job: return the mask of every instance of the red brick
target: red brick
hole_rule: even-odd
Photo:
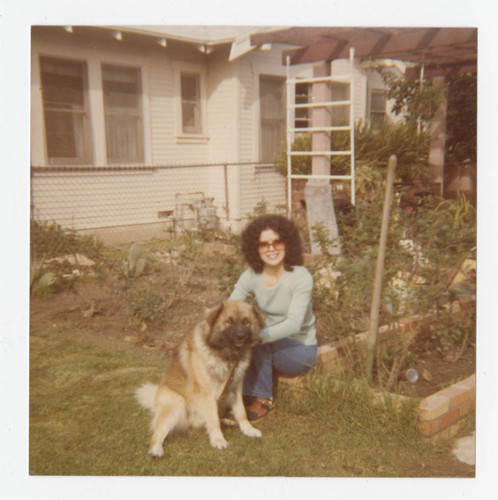
[[[437,418],[429,421],[422,421],[418,423],[418,426],[420,431],[423,436],[428,437],[432,436],[440,431],[440,419],[437,419]]]
[[[469,400],[459,407],[459,412],[461,417],[465,415],[474,411],[475,409],[475,400]]]
[[[436,393],[424,399],[419,403],[419,412],[421,420],[430,421],[436,418],[440,418],[444,415],[449,411],[449,399],[440,393]]]
[[[444,429],[457,421],[458,421],[459,417],[460,417],[460,413],[458,409],[455,409],[442,416],[440,419],[440,425],[441,429]]]
[[[471,391],[460,388],[455,386],[451,386],[444,390],[444,395],[449,397],[450,401],[450,411],[460,406],[471,398]]]
[[[452,387],[458,388],[458,389],[466,392],[468,396],[468,399],[474,399],[474,401],[476,397],[475,376],[475,375],[472,376],[464,380],[459,382],[453,386]]]
[[[318,349],[317,358],[317,362],[319,363],[323,363],[337,359],[338,355],[338,354],[335,348],[332,348],[328,346],[320,346]]]

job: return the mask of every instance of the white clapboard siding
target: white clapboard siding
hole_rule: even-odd
[[[87,61],[91,88],[89,95],[96,171],[87,168],[80,170],[55,172],[51,167],[43,171],[46,160],[43,145],[43,111],[36,70],[34,76],[33,123],[41,126],[33,129],[34,169],[31,181],[33,215],[40,220],[55,221],[64,226],[76,229],[92,229],[158,223],[158,212],[174,211],[177,195],[199,192],[213,199],[219,217],[240,220],[251,214],[259,203],[264,202],[272,209],[286,204],[286,183],[284,178],[270,168],[260,166],[260,140],[259,75],[285,76],[286,70],[281,58],[283,46],[273,44],[271,50],[255,50],[232,62],[228,61],[226,52],[213,53],[208,59],[195,47],[172,51],[147,50],[139,47],[116,45],[113,40],[102,41],[98,50],[91,41],[69,38],[68,44],[60,42],[68,37],[62,30],[45,39],[34,38],[32,42],[33,61],[41,54]],[[144,135],[147,164],[142,169],[130,170],[125,169],[105,170],[96,167],[105,167],[105,144],[100,65],[110,63],[141,68],[144,96]],[[201,74],[203,131],[197,136],[185,136],[181,131],[181,108],[179,98],[179,76],[181,71],[191,71]],[[365,119],[367,107],[367,78],[364,71],[357,68],[355,76],[355,119]],[[349,71],[349,61],[334,62],[333,74]],[[301,67],[293,67],[292,72],[302,71]]]
[[[158,212],[175,209],[175,195],[199,191],[204,192],[206,196],[215,197],[215,203],[222,207],[224,201],[223,172],[221,168],[199,167],[162,168],[139,171],[96,172],[90,175],[83,173],[64,173],[50,174],[38,173],[32,176],[32,202],[35,218],[44,221],[55,221],[65,227],[76,229],[85,229],[133,224],[153,223],[158,221]],[[220,189],[206,193],[206,186],[217,183],[210,181],[209,177],[218,176]]]
[[[237,86],[235,78],[233,66],[226,61],[221,61],[210,64],[207,79],[207,93],[209,97],[207,104],[207,132],[209,139],[209,161],[212,163],[235,162],[237,159],[237,149],[238,145],[237,130],[238,130],[237,121],[236,104],[237,106],[236,95]]]
[[[279,207],[285,207],[286,199],[286,183],[285,178],[272,169],[260,168],[252,166],[247,166],[242,168],[241,173],[241,214],[243,219],[253,214],[255,207],[262,202],[266,203],[268,210],[275,210]]]
[[[175,146],[175,122],[176,116],[174,101],[174,94],[175,90],[174,79],[174,73],[172,65],[168,62],[164,62],[161,64],[152,64],[150,70],[150,101],[152,162],[155,164],[170,164],[174,162]]]

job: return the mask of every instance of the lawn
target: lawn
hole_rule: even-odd
[[[205,431],[199,430],[173,437],[166,442],[164,459],[153,459],[147,455],[150,415],[134,401],[133,392],[144,381],[158,381],[164,370],[164,361],[157,357],[147,357],[140,351],[116,351],[78,339],[61,335],[60,330],[33,326],[30,337],[30,394],[29,471],[31,475],[100,476],[246,476],[270,477],[281,476],[307,477],[472,477],[475,468],[459,463],[451,454],[450,443],[430,444],[421,440],[416,428],[413,408],[406,408],[398,413],[391,409],[373,407],[365,391],[346,380],[337,386],[331,378],[309,377],[308,389],[296,397],[284,389],[279,394],[278,411],[257,425],[263,432],[262,439],[249,439],[234,428],[224,430],[230,446],[222,452],[210,447]]]
[[[423,441],[418,432],[414,404],[400,409],[374,406],[363,379],[347,380],[343,374],[309,375],[305,389],[296,396],[284,389],[279,392],[276,412],[258,424],[264,436],[260,439],[249,439],[234,428],[224,430],[230,447],[221,452],[210,447],[205,431],[199,430],[167,440],[164,459],[152,459],[148,454],[150,415],[133,400],[134,390],[145,381],[159,382],[178,340],[201,319],[204,307],[210,307],[227,295],[244,267],[241,258],[208,254],[199,236],[186,234],[175,240],[118,248],[103,248],[95,239],[80,237],[55,225],[32,223],[32,264],[30,308],[29,471],[31,475],[72,476],[339,477],[474,477],[475,469],[459,462],[451,453],[452,441],[433,443]],[[447,286],[455,268],[475,245],[475,212],[464,199],[452,204],[435,200],[418,207],[416,217],[397,212],[391,222],[385,282],[391,282],[400,272],[419,273],[422,285],[411,285],[404,296],[385,290],[383,320],[394,322],[408,311],[422,314],[474,293],[474,288],[460,290]],[[381,204],[374,202],[341,220],[344,256],[338,261],[328,254],[329,239],[319,232],[316,236],[323,250],[322,259],[307,264],[315,278],[314,309],[317,319],[317,335],[319,345],[364,331],[371,300],[371,286]],[[453,316],[449,327],[434,333],[442,357],[452,347],[462,348],[476,340]],[[399,351],[382,353],[377,376],[388,376]],[[94,262],[90,265],[70,263],[74,254],[83,254]],[[416,251],[415,258],[402,244],[408,234]],[[474,422],[469,421],[462,432],[474,430]],[[326,274],[328,268],[339,272],[339,277]]]

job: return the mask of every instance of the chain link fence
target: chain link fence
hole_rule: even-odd
[[[275,171],[271,163],[219,163],[201,165],[96,167],[70,166],[33,167],[31,171],[31,214],[32,226],[57,226],[60,230],[72,232],[74,237],[84,235],[94,237],[106,244],[113,245],[168,239],[187,230],[239,230],[258,205],[264,203],[270,209],[282,209],[286,203],[286,180]],[[46,252],[44,248],[36,248],[38,256]],[[53,245],[57,243],[57,232],[53,231]],[[32,235],[32,245],[38,244]]]

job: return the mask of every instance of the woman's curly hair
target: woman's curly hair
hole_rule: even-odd
[[[259,255],[258,248],[259,239],[262,231],[270,229],[279,235],[280,239],[285,243],[285,248],[284,269],[291,272],[294,266],[303,264],[303,260],[301,239],[296,225],[292,221],[281,215],[264,215],[250,222],[245,228],[242,233],[242,251],[245,259],[249,266],[257,273],[262,273],[264,264]]]

